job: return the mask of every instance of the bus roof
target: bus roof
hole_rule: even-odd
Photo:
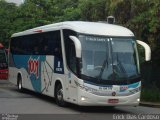
[[[134,36],[134,34],[128,29],[124,27],[116,25],[104,23],[105,22],[91,22],[75,21],[65,21],[67,22],[63,22],[52,24],[47,25],[39,27],[38,27],[31,29],[27,30],[17,33],[13,34],[12,37],[23,36],[23,35],[34,34],[42,32],[52,31],[56,30],[67,29],[73,30],[80,33],[89,34],[97,35],[114,36]]]

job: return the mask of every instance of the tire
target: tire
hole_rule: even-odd
[[[17,82],[17,86],[19,91],[22,92],[22,88],[23,90],[22,85],[22,80],[21,76],[18,76]]]
[[[56,89],[55,93],[55,97],[57,105],[62,106],[60,107],[65,107],[66,105],[66,103],[63,98],[63,89],[61,84],[59,84],[57,85],[55,91]]]

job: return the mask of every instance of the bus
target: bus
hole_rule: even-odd
[[[7,80],[8,78],[8,67],[7,56],[7,52],[4,47],[2,43],[0,43],[0,80]]]
[[[17,33],[16,33],[11,36],[9,56],[9,81],[17,85],[19,90],[23,88],[49,96],[54,97],[56,102],[60,106],[65,106],[67,102],[83,106],[113,106],[124,105],[137,106],[140,101],[141,83],[140,72],[140,68],[137,47],[137,43],[143,46],[145,50],[145,58],[148,62],[151,58],[150,47],[145,43],[139,40],[136,40],[134,34],[128,29],[124,27],[105,23],[95,22],[71,21],[67,21],[65,22],[56,23],[38,27]]]

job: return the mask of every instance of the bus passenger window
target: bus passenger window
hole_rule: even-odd
[[[56,57],[60,57],[60,50],[58,48],[54,48],[54,54]]]
[[[49,49],[47,45],[45,45],[43,49],[43,53],[46,55],[47,54],[49,54]]]
[[[38,47],[39,46],[35,46],[34,49],[34,53],[32,53],[36,55],[39,54]]]

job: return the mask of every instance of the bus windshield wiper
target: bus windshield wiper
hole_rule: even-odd
[[[103,74],[104,70],[107,64],[107,69],[108,67],[108,54],[107,50],[108,52],[107,48],[108,50],[108,45],[106,43],[106,58],[103,62],[100,73],[99,72],[98,79],[99,83],[100,81],[100,80]]]
[[[117,58],[117,64],[118,62],[117,67],[118,65],[120,69],[124,76],[127,77],[128,76],[126,71],[123,65],[122,64],[122,63],[119,59],[118,54],[116,54]]]
[[[103,73],[106,66],[106,64],[108,68],[108,63],[107,58],[106,58],[103,63],[100,73],[98,76],[98,78],[99,82],[101,78]]]
[[[140,76],[136,75],[131,75],[133,76],[130,76],[127,78],[134,79]]]

